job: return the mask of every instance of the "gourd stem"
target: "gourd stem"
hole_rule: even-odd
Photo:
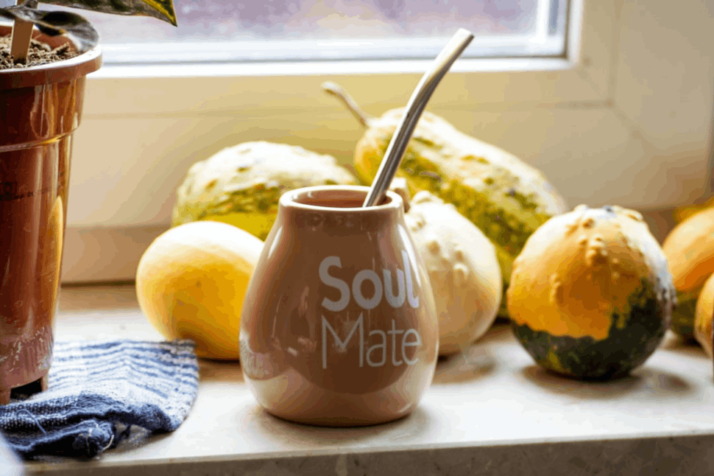
[[[323,90],[327,92],[327,93],[336,97],[342,102],[361,124],[365,128],[369,127],[369,123],[375,118],[362,110],[348,93],[339,85],[333,82],[326,82],[322,84]]]

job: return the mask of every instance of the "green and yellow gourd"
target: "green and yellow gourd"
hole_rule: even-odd
[[[666,238],[663,245],[663,249],[668,259],[670,268],[678,295],[678,305],[673,312],[671,328],[675,333],[688,340],[694,341],[694,328],[697,300],[706,281],[714,271],[714,208],[710,208],[691,215],[675,227]]]
[[[301,147],[259,141],[243,143],[223,150],[207,159],[193,164],[178,189],[172,219],[172,227],[195,221],[207,220],[228,223],[249,232],[262,240],[266,238],[275,221],[280,196],[287,191],[308,186],[325,185],[354,185],[359,182],[350,172],[339,166],[333,157],[312,152]]]
[[[567,211],[565,202],[540,172],[506,151],[462,133],[446,121],[428,112],[424,112],[404,155],[397,175],[406,178],[411,194],[425,190],[454,205],[459,212],[477,226],[495,246],[502,276],[504,293],[508,287],[513,261],[520,252],[530,234],[550,218]],[[366,129],[355,150],[355,169],[360,180],[368,184],[373,180],[392,137],[403,115],[404,109],[390,110],[378,118],[370,117],[360,110],[346,92],[334,83],[326,83],[322,86],[327,92],[340,98]],[[507,316],[504,297],[499,314],[502,318]]]
[[[507,303],[515,335],[527,351],[539,365],[552,372],[579,379],[608,379],[623,376],[646,361],[661,342],[668,326],[676,292],[664,253],[637,212],[616,207],[593,209],[581,205],[572,212],[550,219],[530,237],[515,264],[507,299]]]

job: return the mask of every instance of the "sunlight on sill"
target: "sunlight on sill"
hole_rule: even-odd
[[[97,72],[90,75],[90,80],[105,79],[155,78],[220,77],[291,76],[328,75],[332,76],[390,74],[419,74],[425,72],[432,63],[432,59],[421,60],[334,61],[276,62],[254,63],[221,63],[146,65],[106,65]],[[574,61],[564,58],[486,58],[482,59],[464,59],[455,63],[451,69],[451,73],[473,73],[486,72],[490,73],[540,71],[561,71],[571,69],[578,65]]]

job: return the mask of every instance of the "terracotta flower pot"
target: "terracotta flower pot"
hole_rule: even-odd
[[[91,50],[73,59],[25,69],[0,70],[0,404],[9,403],[11,389],[36,382],[44,390],[47,386],[47,376],[52,358],[54,314],[58,295],[66,214],[72,139],[73,132],[80,124],[86,75],[101,67],[101,52],[99,46]],[[55,47],[68,42],[64,37],[51,38],[36,33],[35,37]],[[0,37],[10,34],[10,27],[0,25]]]

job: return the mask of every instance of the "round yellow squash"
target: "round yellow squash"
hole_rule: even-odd
[[[710,358],[714,357],[713,346],[714,348],[712,325],[714,310],[714,274],[706,282],[698,298],[696,308],[694,332],[695,337],[698,342],[704,349]]]
[[[160,236],[149,246],[139,263],[136,279],[137,297],[142,310],[151,324],[168,339],[193,339],[196,343],[196,354],[202,357],[226,360],[239,359],[239,328],[241,311],[247,287],[262,250],[263,242],[247,232],[230,225],[217,222],[203,221],[185,224],[171,229]]]
[[[706,280],[714,271],[714,207],[694,214],[676,226],[669,234],[663,244],[663,250],[667,258],[677,292],[678,304],[672,315],[672,330],[686,339],[692,339],[694,335],[694,322],[697,299]]]

